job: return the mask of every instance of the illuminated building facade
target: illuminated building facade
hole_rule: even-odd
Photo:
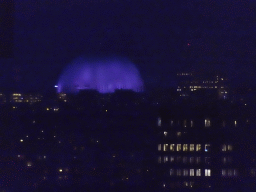
[[[179,81],[178,85],[177,90],[180,94],[180,96],[188,96],[192,95],[193,92],[198,92],[203,90],[206,91],[216,92],[218,98],[221,99],[227,99],[228,97],[228,92],[227,79],[224,75],[220,74],[208,73],[209,74],[191,73],[177,73],[178,81]]]
[[[14,93],[12,93],[10,97],[10,102],[13,103],[31,103],[40,102],[42,99],[42,95],[38,94],[34,95],[30,94]]]
[[[158,151],[157,157],[159,185],[164,188],[210,188],[233,186],[240,185],[244,178],[255,176],[255,161],[255,157],[248,151],[251,144],[247,141],[250,137],[248,133],[243,133],[249,129],[249,121],[245,116],[241,117],[235,115],[230,112],[228,116],[222,115],[216,116],[216,111],[211,113],[199,109],[188,110],[189,106],[183,108],[166,112],[166,114],[161,114],[157,119],[156,127],[158,135],[158,142],[155,149]]]

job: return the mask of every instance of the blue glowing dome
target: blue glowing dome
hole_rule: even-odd
[[[81,90],[88,89],[95,89],[102,93],[111,93],[118,89],[125,89],[132,90],[138,92],[144,91],[143,90],[144,85],[138,70],[135,65],[126,59],[119,58],[115,58],[96,60],[88,59],[80,57],[72,62],[70,65],[65,68],[59,79],[57,86],[58,92],[73,93],[77,93]]]

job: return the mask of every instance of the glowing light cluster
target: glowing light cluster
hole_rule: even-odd
[[[93,89],[97,90],[101,93],[109,93],[113,92],[117,89],[125,89],[132,90],[138,92],[143,91],[143,82],[141,78],[138,70],[135,65],[126,59],[116,58],[111,58],[98,60],[92,59],[86,59],[81,57],[72,62],[63,72],[60,77],[56,88],[57,88],[58,93],[62,92],[69,93],[76,93],[80,90],[87,89]]]

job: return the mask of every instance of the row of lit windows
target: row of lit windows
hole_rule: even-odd
[[[211,126],[211,122],[210,119],[205,119],[205,127],[210,127]],[[162,124],[161,118],[159,117],[157,121],[158,126],[160,127]],[[187,120],[183,120],[183,126],[186,127],[187,127]],[[193,127],[193,122],[191,119],[190,123],[190,127]],[[174,124],[174,122],[172,119],[171,121],[171,126],[175,125]],[[179,120],[178,123],[179,125]]]
[[[202,150],[201,145],[202,144],[158,144],[158,151],[200,151]],[[233,146],[230,144],[223,144],[221,147],[221,151],[225,152],[226,151],[231,151],[233,150]],[[207,152],[210,150],[211,145],[209,144],[205,144],[204,147],[204,151]]]
[[[218,87],[216,86],[212,87],[204,86],[194,86],[194,89],[193,86],[190,86],[190,91],[196,91],[198,89],[202,88],[209,89],[207,88],[213,89],[213,88],[217,89]],[[177,91],[180,92],[183,90],[179,88],[178,87]],[[183,88],[186,89],[186,87]]]
[[[23,100],[19,99],[17,100],[13,100],[13,102],[17,103],[28,102],[32,102],[30,103],[36,102],[40,102],[42,100]]]
[[[212,87],[214,86],[189,86],[189,88],[193,89],[194,87],[194,89],[207,88],[219,88],[216,86]]]
[[[158,144],[158,151],[187,151],[201,151],[201,144]],[[205,144],[205,152],[208,152],[210,148],[210,144]]]
[[[177,76],[191,76],[193,74],[191,73],[177,73]]]
[[[203,176],[201,172],[201,169],[175,169],[177,170],[173,169],[170,169],[170,176]],[[204,169],[204,176],[211,176],[211,169]]]
[[[210,119],[205,119],[205,127],[210,127],[211,126],[211,122]],[[157,120],[157,124],[159,127],[163,124],[162,123],[160,116]],[[187,127],[187,120],[183,120],[183,126],[186,127]],[[193,122],[191,119],[190,123],[190,127],[193,127]],[[174,124],[174,122],[175,121],[171,120],[171,126],[175,125]],[[178,123],[179,125],[179,120]]]
[[[222,151],[232,151],[233,150],[233,146],[229,144],[229,145],[224,144],[223,146],[222,144]]]
[[[221,175],[224,176],[238,176],[238,171],[235,169],[222,169],[222,171]]]
[[[194,125],[194,121],[192,120],[188,121],[190,120],[181,120],[183,121],[177,120],[177,121],[175,124],[173,120],[171,120],[170,123],[171,126],[178,125],[182,124],[183,127],[189,127],[187,126],[193,127]],[[211,125],[211,120],[209,119],[205,119],[204,122],[204,126],[206,127],[210,127]],[[162,122],[160,116],[157,121],[157,123],[159,127],[162,126]],[[237,120],[234,120],[234,126],[236,127],[238,124]],[[223,121],[222,124],[223,127],[227,126],[226,125],[226,121]],[[247,118],[246,122],[248,123],[249,121]]]
[[[218,83],[218,81],[217,81],[203,81],[203,83],[215,83],[213,82]]]
[[[16,96],[20,96],[22,95],[18,93],[14,93],[11,95]]]
[[[181,163],[188,164],[186,163],[194,164],[198,164],[202,163],[202,159],[204,159],[204,163],[208,165],[210,164],[211,160],[211,158],[209,157],[201,157],[181,156],[159,156],[158,159],[158,163]],[[222,163],[224,164],[233,162],[232,161],[232,157],[230,156],[226,157],[222,157]]]
[[[162,156],[164,157],[159,156],[158,159],[158,163],[181,163],[188,164],[186,163],[194,164],[198,164],[202,163],[202,158],[204,159],[204,163],[208,165],[210,164],[210,162],[211,158],[209,157],[192,157],[182,156],[184,157],[180,156]]]

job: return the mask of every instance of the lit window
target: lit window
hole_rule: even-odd
[[[170,151],[175,151],[175,144],[170,144]]]
[[[224,143],[222,146],[222,151],[226,151],[227,149],[227,147]]]
[[[181,144],[177,144],[177,151],[181,151]]]
[[[228,145],[228,151],[232,151],[232,145]]]
[[[159,156],[158,159],[158,163],[161,163],[161,156]],[[114,156],[113,155],[113,157],[114,157]]]
[[[161,151],[161,144],[158,144],[158,151]]]
[[[180,170],[182,169],[177,169],[177,176],[181,176],[182,171]]]
[[[190,169],[190,176],[194,176],[194,169]]]
[[[217,86],[214,87],[217,88]]]
[[[189,171],[187,170],[189,169],[183,169],[183,176],[188,176]]]
[[[187,121],[185,119],[183,122],[183,126],[186,127],[187,127]]]
[[[188,151],[188,144],[183,144],[183,151]]]
[[[237,121],[234,121],[235,128],[237,125]]]
[[[177,132],[177,135],[178,137],[181,136],[181,132]]]
[[[64,170],[60,169],[59,168],[59,172],[62,172]]]
[[[164,135],[167,136],[167,132],[165,131],[164,130]]]
[[[164,159],[164,163],[168,162],[168,156],[165,156]]]
[[[27,162],[27,166],[30,167],[32,166],[32,163],[31,162]]]
[[[193,121],[191,119],[190,124],[192,128],[193,126]]]
[[[174,161],[174,156],[171,156],[170,158],[170,162],[173,163]]]
[[[210,120],[209,119],[205,119],[205,127],[210,127],[211,125]]]
[[[222,176],[226,176],[227,174],[227,173],[226,169],[222,169]]]
[[[194,144],[190,144],[190,151],[194,151]]]
[[[205,169],[205,176],[211,176],[211,170],[209,169]]]
[[[201,176],[201,169],[196,169],[196,176]]]
[[[170,169],[170,176],[173,176],[175,173],[174,169]]]
[[[161,126],[161,118],[159,116],[158,121],[158,126]]]
[[[174,123],[172,119],[171,121],[171,126],[173,126],[173,122]]]
[[[196,162],[197,164],[201,163],[201,157],[196,157]]]
[[[186,164],[188,160],[188,157],[183,157],[183,163]]]
[[[223,156],[222,161],[224,164],[227,162],[227,158],[225,157],[224,158]]]
[[[23,142],[23,139],[20,139],[20,142]]]
[[[209,152],[210,148],[210,144],[205,144],[205,152]]]
[[[163,151],[167,151],[168,149],[168,144],[164,144],[163,147]]]
[[[196,147],[196,151],[201,151],[201,144],[197,144]]]

